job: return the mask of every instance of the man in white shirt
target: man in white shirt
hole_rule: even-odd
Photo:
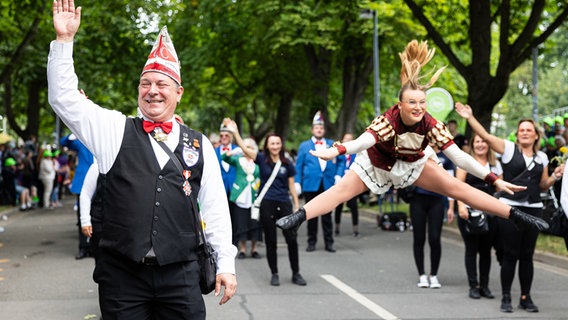
[[[221,286],[225,287],[220,304],[226,303],[236,292],[235,259],[237,249],[231,243],[231,225],[227,201],[219,201],[223,194],[223,183],[213,147],[205,136],[175,122],[174,113],[183,93],[177,55],[166,29],[162,29],[140,77],[138,101],[138,117],[130,118],[116,111],[102,108],[80,94],[73,63],[73,39],[80,25],[81,7],[75,8],[73,0],[61,0],[53,2],[53,14],[56,40],[51,43],[47,69],[49,101],[54,110],[71,130],[89,149],[98,161],[98,167],[103,183],[104,210],[97,262],[93,277],[99,285],[99,299],[102,315],[105,320],[142,318],[163,319],[205,319],[205,307],[199,285],[199,265],[197,261],[198,230],[203,225],[206,238],[215,251],[218,260],[215,295],[221,294]],[[196,222],[194,217],[198,200],[203,223]],[[183,170],[179,170],[165,148],[176,157]]]

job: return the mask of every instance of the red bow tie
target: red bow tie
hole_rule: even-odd
[[[143,127],[145,132],[150,133],[157,127],[159,127],[168,135],[171,131],[173,126],[172,122],[160,122],[162,123],[147,121],[148,120],[143,120]]]
[[[322,145],[323,145],[323,141],[319,140],[321,141],[317,141],[316,140],[315,145],[319,145],[317,144]]]
[[[223,152],[228,151],[232,150],[231,149],[230,147],[223,147],[222,150]]]

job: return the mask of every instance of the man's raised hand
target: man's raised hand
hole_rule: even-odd
[[[81,7],[75,8],[74,0],[58,0],[53,2],[52,8],[53,10],[53,21],[56,34],[56,40],[62,42],[72,42],[77,31],[80,25],[81,13]]]

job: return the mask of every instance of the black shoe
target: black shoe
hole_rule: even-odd
[[[492,293],[489,288],[485,287],[479,290],[481,296],[490,299],[494,299],[494,295]]]
[[[476,287],[471,287],[469,291],[469,297],[473,299],[480,299],[481,295],[480,293],[480,289]]]
[[[514,207],[511,207],[509,219],[513,221],[519,230],[524,226],[532,226],[536,228],[540,231],[545,231],[549,229],[549,225],[546,221],[542,219],[525,213]]]
[[[89,257],[91,256],[89,252],[90,251],[84,250],[80,250],[78,254],[75,257],[76,260],[79,260],[84,258]]]
[[[325,250],[331,253],[335,253],[336,251],[336,249],[335,249],[333,244],[329,244],[331,245],[326,245]]]
[[[303,286],[307,285],[307,283],[304,279],[299,273],[295,273],[292,278],[292,282],[297,285]]]
[[[357,236],[358,238],[360,234],[358,233],[360,232],[353,232],[352,236],[356,238]]]
[[[305,221],[306,221],[306,213],[304,208],[302,207],[295,212],[287,216],[281,218],[276,221],[276,226],[284,230],[291,229],[289,230],[297,231],[301,224]]]
[[[501,312],[511,313],[513,310],[511,302],[511,298],[510,294],[503,294],[500,308]]]
[[[340,232],[341,231],[336,229],[334,233],[335,236],[339,236]]]
[[[272,274],[271,280],[270,283],[272,286],[278,286],[280,285],[279,278],[278,274]]]
[[[311,252],[315,251],[315,245],[309,244],[306,249],[306,252]]]
[[[526,295],[524,300],[521,296],[519,307],[521,309],[523,309],[528,312],[539,312],[539,311],[538,307],[534,304],[530,296],[531,295]]]
[[[236,257],[239,259],[245,259],[246,257],[246,256],[245,252],[239,252],[238,256]]]
[[[261,257],[261,256],[257,251],[253,251],[251,255],[252,258],[256,259],[260,259]]]

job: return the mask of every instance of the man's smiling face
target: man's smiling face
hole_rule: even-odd
[[[138,91],[139,89],[138,103],[141,113],[147,118],[156,122],[162,122],[170,120],[173,116],[183,93],[183,87],[180,86],[170,77],[158,72],[146,72],[141,76]]]

